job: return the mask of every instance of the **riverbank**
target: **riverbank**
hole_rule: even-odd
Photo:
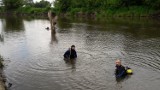
[[[0,90],[5,90],[5,84],[3,74],[3,65],[2,61],[3,61],[2,57],[0,55]]]
[[[160,17],[160,11],[158,10],[152,9],[154,8],[150,8],[143,6],[131,6],[129,7],[113,8],[101,9],[97,9],[93,11],[94,10],[86,10],[82,8],[73,8],[65,12],[59,12],[57,9],[53,8],[42,8],[26,7],[22,7],[14,11],[6,11],[2,8],[0,8],[0,15],[11,15],[26,16],[47,17],[47,14],[50,9],[53,12],[57,13],[57,15],[64,16],[81,17],[85,17],[83,18],[88,17],[98,18],[107,17]]]
[[[44,17],[48,15],[47,14],[50,9],[51,8],[42,8],[28,7],[22,7],[15,10],[6,11],[3,7],[0,7],[0,15],[8,15],[6,16],[10,15],[23,16],[40,16]]]
[[[78,8],[71,9],[71,10],[63,14],[63,15],[68,16],[88,17],[96,17],[100,18],[105,17],[160,17],[160,11],[152,9],[153,8],[149,8],[141,6],[132,6],[130,7],[113,8],[110,8],[98,10],[90,11],[86,11],[82,9]]]

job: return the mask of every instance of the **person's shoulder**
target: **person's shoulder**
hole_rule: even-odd
[[[122,64],[121,67],[125,68]]]
[[[70,52],[70,47],[69,49],[65,52]]]

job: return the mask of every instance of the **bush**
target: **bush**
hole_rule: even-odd
[[[36,8],[28,6],[26,7],[22,7],[17,10],[18,13],[25,14],[43,14],[48,12],[50,8],[46,7],[48,8]]]

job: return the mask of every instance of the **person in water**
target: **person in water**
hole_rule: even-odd
[[[125,77],[127,75],[125,67],[122,65],[120,60],[118,58],[115,63],[116,64],[115,68],[116,66],[115,73],[116,78]]]
[[[44,28],[48,30],[49,30],[49,27]]]
[[[64,54],[64,58],[67,59],[73,59],[77,58],[77,54],[75,49],[75,45],[72,45],[70,49],[69,47],[69,51],[68,49]]]

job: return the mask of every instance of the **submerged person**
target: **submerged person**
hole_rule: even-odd
[[[118,58],[115,63],[116,65],[115,74],[116,78],[125,77],[127,75],[125,67],[121,64],[121,62]]]
[[[69,50],[66,51],[64,55],[64,58],[67,59],[73,59],[77,58],[77,53],[75,49],[75,45],[72,45],[70,49],[69,47]]]
[[[49,30],[49,27],[44,28],[48,30]]]

